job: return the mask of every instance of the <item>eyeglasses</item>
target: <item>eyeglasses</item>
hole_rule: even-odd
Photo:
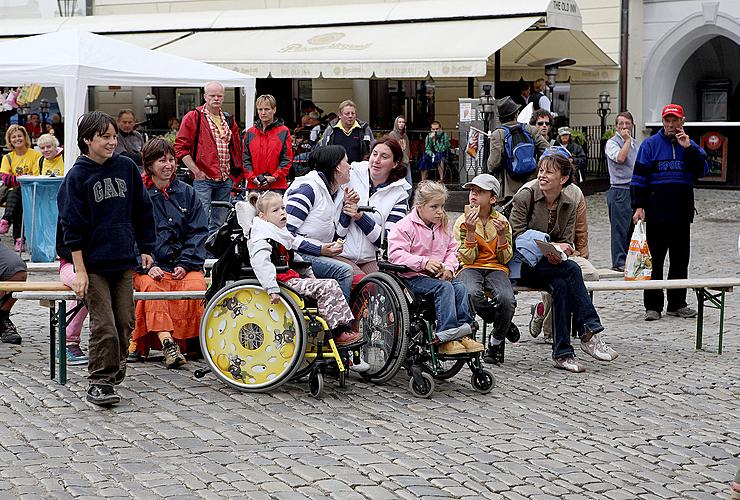
[[[539,121],[541,122],[536,122],[537,127],[538,126],[542,126],[545,125],[550,126],[550,122],[546,121]]]
[[[571,159],[572,157],[571,153],[563,146],[550,146],[542,153],[541,158],[547,157],[558,156],[562,157],[566,159]]]

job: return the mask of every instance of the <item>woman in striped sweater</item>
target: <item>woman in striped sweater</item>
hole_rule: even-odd
[[[294,235],[301,235],[304,239],[296,250],[304,260],[311,262],[313,271],[317,278],[332,278],[337,280],[347,301],[349,300],[354,270],[350,264],[335,259],[343,250],[343,242],[337,238],[337,212],[341,211],[344,200],[344,192],[340,187],[350,181],[350,169],[344,147],[331,145],[315,149],[309,157],[308,164],[310,171],[307,175],[295,179],[284,196],[287,218],[287,228]]]

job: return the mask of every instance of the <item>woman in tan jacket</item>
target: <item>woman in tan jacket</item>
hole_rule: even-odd
[[[540,259],[534,267],[525,262],[521,267],[521,285],[549,291],[553,298],[554,339],[553,346],[553,360],[556,367],[573,372],[581,372],[586,370],[575,358],[575,354],[570,342],[571,315],[581,340],[581,350],[601,361],[611,361],[619,355],[605,343],[598,334],[604,329],[585,287],[580,267],[574,262],[554,254],[548,254]],[[523,187],[514,197],[510,220],[514,241],[530,229],[548,234],[552,243],[568,257],[577,251],[574,242],[578,199],[563,189],[571,183],[573,165],[566,149],[557,146],[548,148],[540,159],[536,185]]]

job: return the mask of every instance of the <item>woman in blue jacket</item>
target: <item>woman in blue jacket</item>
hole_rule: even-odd
[[[142,149],[144,172],[142,177],[152,203],[157,233],[156,245],[152,256],[155,263],[145,272],[142,268],[135,274],[134,285],[137,292],[206,290],[203,269],[206,255],[204,244],[208,234],[208,218],[192,187],[176,179],[175,175],[176,167],[174,149],[167,140],[156,138],[147,142]],[[197,343],[188,344],[187,339],[197,339],[203,308],[200,300],[156,300],[152,301],[138,301],[136,308],[136,326],[132,336],[129,360],[134,361],[149,354],[150,349],[162,349],[167,368],[177,368],[186,362],[182,352],[197,351]]]

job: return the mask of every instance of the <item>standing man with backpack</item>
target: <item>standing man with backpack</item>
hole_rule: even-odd
[[[194,177],[193,187],[209,217],[209,233],[213,233],[224,223],[227,213],[225,208],[211,208],[211,201],[229,201],[231,191],[234,185],[244,178],[245,172],[242,162],[242,143],[238,127],[234,119],[222,110],[225,89],[220,82],[208,82],[204,88],[204,96],[205,104],[185,114],[175,140],[175,152],[178,161],[182,161]]]
[[[524,183],[536,177],[537,167],[537,160],[544,150],[549,146],[548,142],[538,131],[534,126],[517,122],[519,107],[513,99],[507,96],[497,101],[497,111],[502,125],[492,132],[490,140],[490,152],[488,160],[488,169],[502,181],[502,199],[512,198]]]

